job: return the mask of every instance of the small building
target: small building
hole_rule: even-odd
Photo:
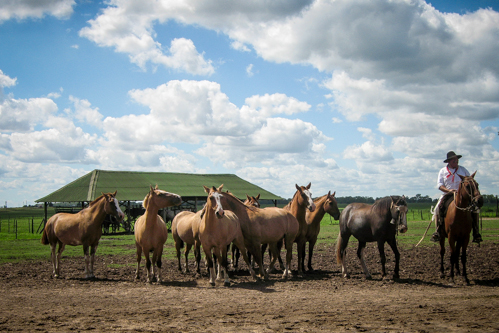
[[[104,193],[117,191],[117,198],[122,206],[125,206],[126,222],[130,226],[134,218],[131,210],[137,206],[137,202],[141,202],[150,190],[150,186],[158,185],[159,189],[178,194],[182,197],[182,205],[175,207],[168,209],[173,212],[173,216],[178,212],[184,210],[198,211],[206,201],[207,195],[204,190],[203,185],[208,187],[224,185],[223,190],[227,190],[242,200],[246,200],[246,195],[255,196],[260,194],[260,200],[270,200],[277,206],[277,200],[282,200],[282,198],[232,174],[198,174],[154,172],[120,171],[109,171],[96,169],[53,192],[35,201],[39,203],[44,203],[45,215],[45,221],[48,220],[47,209],[48,203],[77,203],[81,208]]]

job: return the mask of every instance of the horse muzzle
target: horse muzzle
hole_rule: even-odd
[[[399,227],[399,231],[400,233],[404,233],[407,232],[408,228],[406,225],[401,224]]]
[[[316,207],[315,203],[312,203],[308,208],[310,212],[314,212],[316,208]]]
[[[216,215],[219,219],[223,218],[225,214],[223,209],[220,209],[216,211]]]

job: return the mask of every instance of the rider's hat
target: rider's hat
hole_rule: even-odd
[[[447,159],[443,161],[445,162],[443,163],[448,163],[449,161],[450,160],[456,157],[459,159],[463,156],[461,155],[456,155],[454,151],[449,151],[447,154]]]

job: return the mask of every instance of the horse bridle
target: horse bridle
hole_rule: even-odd
[[[479,212],[480,208],[477,205],[477,201],[478,199],[481,195],[479,191],[478,190],[478,186],[477,182],[473,179],[471,180],[464,180],[460,183],[460,187],[464,188],[464,190],[468,196],[471,198],[470,203],[467,207],[463,208],[456,205],[455,205],[457,209],[464,211],[475,212],[473,213]],[[457,192],[454,192],[454,203],[456,199]],[[470,192],[468,192],[468,186],[470,186]],[[478,191],[478,195],[474,196],[474,195]]]
[[[395,220],[395,224],[396,226],[400,225],[401,217],[402,219],[402,214],[407,214],[408,210],[408,209],[407,205],[402,205],[404,204],[398,205],[396,204],[403,198],[401,198],[395,203],[392,201],[390,208],[390,212],[392,208],[396,208],[399,213],[396,222]],[[401,207],[405,207],[405,211],[403,211],[402,212]],[[397,231],[398,233],[398,228]]]

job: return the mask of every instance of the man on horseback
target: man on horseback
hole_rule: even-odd
[[[447,159],[443,162],[448,164],[441,169],[438,175],[437,184],[438,189],[445,193],[441,195],[434,213],[436,220],[436,230],[430,239],[435,242],[438,242],[440,238],[440,228],[443,227],[448,205],[454,200],[454,195],[458,190],[461,179],[458,175],[462,177],[470,176],[470,174],[466,168],[458,165],[458,162],[462,155],[457,155],[452,151],[447,152]],[[478,212],[471,212],[472,218],[473,242],[478,243],[482,241],[478,226]]]

